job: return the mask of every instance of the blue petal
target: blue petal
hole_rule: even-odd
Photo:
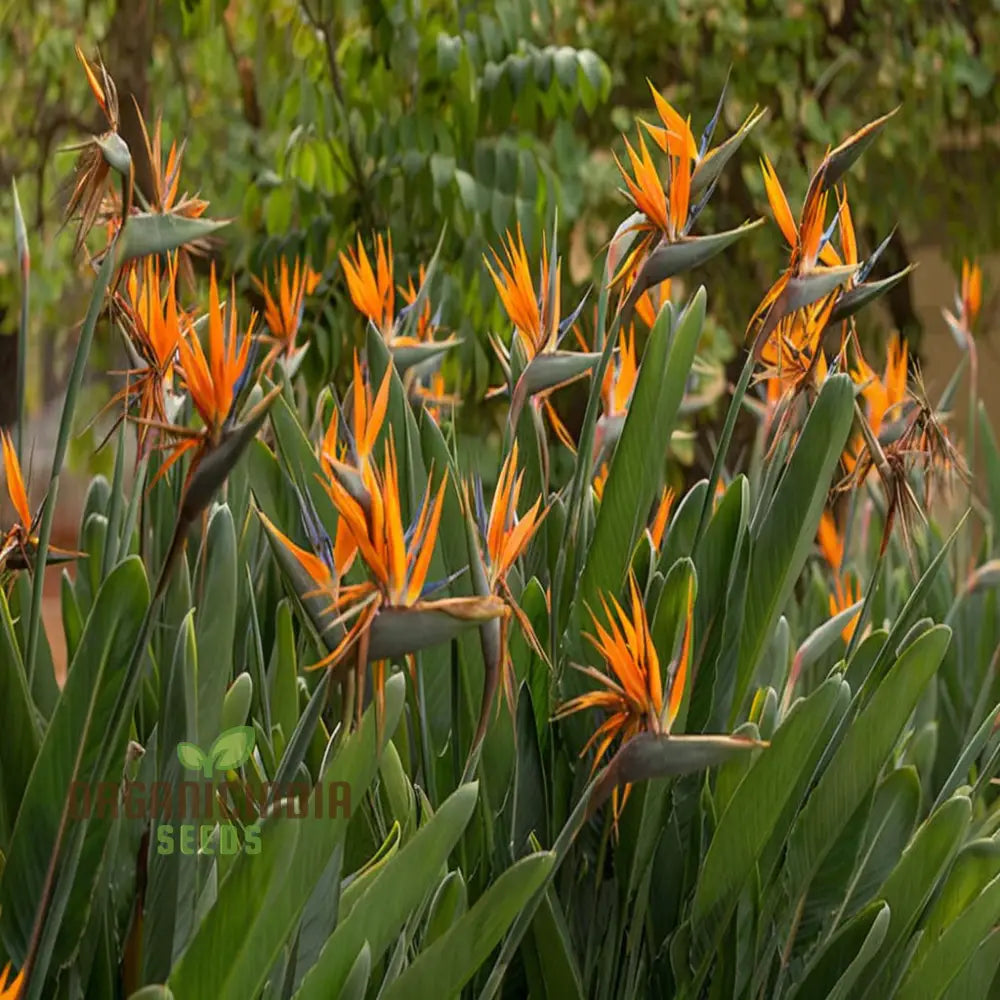
[[[688,218],[683,230],[683,235],[687,236],[695,222],[707,204],[715,190],[719,178],[717,176],[711,183],[700,200],[689,210]]]
[[[558,340],[560,340],[570,331],[577,320],[587,300],[593,286],[589,286],[577,306],[570,315],[560,322],[558,330]]]
[[[330,570],[334,571],[334,555],[331,540],[319,520],[312,502],[303,495],[297,486],[293,486],[299,505],[301,521],[307,536],[314,551],[324,562]]]
[[[488,525],[488,517],[484,498],[482,480],[478,473],[474,478],[474,492],[475,514],[481,534],[485,539],[487,533]]]
[[[443,589],[448,586],[457,578],[467,571],[468,567],[463,567],[442,580],[429,582],[425,584],[420,593],[419,599],[422,600]]]
[[[864,263],[860,269],[856,279],[856,284],[861,284],[866,279],[873,269],[878,260],[895,233],[895,227]]]
[[[229,424],[234,420],[242,391],[246,385],[252,372],[260,342],[255,338],[251,344],[245,367],[234,386],[232,403],[224,423]]]
[[[820,252],[829,243],[836,228],[840,217],[840,211],[838,207],[838,211],[834,216],[828,228],[824,233],[821,239],[819,246]]]
[[[702,135],[699,151],[699,159],[703,157],[707,151],[723,108],[726,93],[731,74],[732,66],[730,65],[715,112],[713,116],[707,125]]]

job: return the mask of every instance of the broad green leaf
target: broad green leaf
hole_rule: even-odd
[[[733,606],[730,580],[738,565],[738,553],[746,535],[750,503],[749,485],[745,476],[739,475],[729,486],[714,512],[703,537],[694,555],[699,584],[695,608],[695,630],[700,651],[685,726],[690,731],[698,731],[707,727],[718,714],[716,710],[722,692],[717,692],[717,669],[725,648],[726,618],[739,612]]]
[[[790,837],[785,874],[788,891],[795,901],[805,891],[827,853],[852,815],[871,788],[929,681],[941,662],[951,637],[951,630],[945,626],[936,626],[911,645],[896,662],[869,702],[853,721],[809,798]]]
[[[72,583],[65,569],[61,579],[61,606],[64,638],[66,645],[66,661],[71,662],[76,653],[83,630],[84,622]]]
[[[195,624],[198,652],[197,718],[195,730],[199,746],[209,747],[219,734],[224,696],[231,679],[236,629],[237,575],[237,544],[232,514],[227,506],[218,506],[210,516],[204,560],[196,570],[200,584]]]
[[[420,953],[386,993],[385,1000],[402,1000],[406,998],[429,1000],[456,995],[489,956],[524,905],[543,883],[555,860],[554,853],[531,854],[505,870],[467,913],[430,947]]]
[[[148,879],[145,898],[146,907],[142,930],[142,977],[144,982],[163,982],[168,977],[174,954],[190,932],[194,915],[195,873],[180,852],[162,853],[153,849],[148,856]],[[183,790],[180,783],[191,776],[183,774],[182,767],[200,774],[205,766],[212,767],[200,748],[184,740],[193,728],[193,707],[197,651],[192,608],[179,627],[170,670],[162,672],[160,710],[156,730],[158,759],[155,779],[174,789],[171,799],[179,805]],[[150,838],[158,838],[159,821],[154,821],[150,830]]]
[[[539,841],[548,842],[547,824],[548,802],[546,774],[541,755],[531,694],[527,684],[523,683],[518,694],[517,707],[516,765],[514,780],[514,805],[510,843],[513,856],[518,858],[524,851],[530,836],[534,835]]]
[[[339,900],[337,923],[341,923],[348,918],[354,906],[374,880],[397,853],[400,845],[401,827],[399,821],[395,821],[385,839],[372,856],[359,871],[355,872],[342,888]]]
[[[848,888],[851,896],[844,895],[843,912],[850,917],[854,909],[869,902],[900,859],[912,836],[921,806],[921,788],[918,775],[914,767],[904,766],[893,770],[880,784],[875,795],[860,851],[857,869]]]
[[[339,924],[324,948],[315,966],[306,976],[296,997],[300,1000],[338,996],[348,975],[353,957],[367,941],[373,960],[377,962],[398,936],[402,927],[430,890],[469,821],[476,803],[477,787],[474,783],[460,788],[444,802],[429,822],[414,834],[410,842],[388,862],[358,900],[345,920]]]
[[[299,702],[297,661],[291,607],[288,600],[283,600],[277,605],[274,644],[269,667],[270,701],[273,725],[280,726],[286,740],[290,738],[299,720]]]
[[[117,566],[102,584],[31,772],[18,813],[0,885],[0,932],[5,950],[18,966],[23,962],[52,856],[70,871],[65,852],[69,830],[76,823],[88,823],[80,857],[76,858],[76,874],[64,913],[49,915],[59,928],[54,957],[63,961],[76,945],[82,932],[111,821],[110,816],[71,819],[73,812],[85,812],[88,796],[96,814],[97,782],[110,782],[114,788],[120,780],[127,736],[126,717],[114,713],[123,678],[149,602],[149,589],[140,559],[131,556]],[[107,772],[93,774],[99,760],[109,747],[115,747]]]
[[[33,596],[29,574],[21,573],[16,576],[8,597],[10,614],[18,644],[22,652],[31,697],[43,720],[50,720],[61,691],[56,681],[50,644],[44,627],[39,630],[34,676],[29,669],[28,650],[29,629]],[[86,574],[81,571],[77,575],[82,578]]]
[[[430,904],[423,939],[424,948],[434,942],[468,910],[468,896],[465,882],[460,871],[455,870],[448,873],[438,887]]]
[[[311,895],[313,883],[345,836],[349,818],[341,807],[331,816],[331,802],[342,803],[345,783],[349,791],[349,804],[360,802],[377,769],[382,745],[377,742],[375,713],[372,705],[363,717],[361,727],[346,740],[315,787],[300,818],[271,818],[260,828],[261,845],[269,837],[284,844],[290,857],[280,865],[280,875],[252,893],[252,902],[246,902],[246,894],[251,891],[259,856],[241,852],[219,888],[218,896],[172,970],[168,985],[177,995],[194,1000],[242,1000],[259,992],[282,947],[286,944]],[[398,673],[387,680],[385,688],[384,733],[395,731],[402,710],[405,682]],[[241,914],[238,923],[233,917],[234,912]],[[298,837],[287,832],[290,827]]]
[[[12,827],[21,804],[24,791],[41,743],[41,731],[38,717],[30,696],[19,645],[4,592],[0,588],[0,702],[4,707],[4,723],[0,727],[0,793],[3,797],[1,813]],[[10,832],[0,827],[4,846]]]
[[[556,894],[550,889],[545,894],[534,917],[531,930],[532,938],[540,960],[538,964],[545,997],[569,1000],[583,1000],[584,994],[581,975],[573,948],[572,939],[562,907]]]
[[[738,899],[781,819],[786,806],[798,807],[793,797],[803,795],[824,747],[820,743],[829,720],[842,717],[849,703],[849,691],[843,681],[835,677],[829,679],[808,698],[798,700],[777,729],[767,751],[759,755],[720,819],[702,865],[692,904],[692,933],[707,944],[717,942],[735,907]]]
[[[853,421],[853,383],[848,375],[836,375],[826,380],[799,436],[795,449],[758,532],[754,538],[744,617],[736,688],[732,711],[734,717],[739,713],[774,622],[787,601],[812,548],[829,487]]]
[[[997,705],[986,717],[980,727],[964,747],[952,771],[941,787],[934,803],[934,809],[954,793],[969,777],[969,772],[995,730],[995,721],[1000,713],[1000,705]]]
[[[805,999],[822,997],[828,1000],[850,1000],[855,985],[870,960],[878,951],[887,933],[890,916],[889,907],[881,900],[874,902],[843,927],[817,955],[807,970],[797,989],[789,997]]]
[[[1000,874],[1000,839],[977,839],[965,845],[957,856],[931,907],[921,920],[921,939],[913,958],[913,965],[919,965],[946,931],[968,908],[978,896],[985,886]]]
[[[249,716],[253,695],[253,682],[249,673],[243,672],[236,678],[227,691],[223,700],[221,724],[223,731],[232,730],[245,724]],[[239,766],[244,760],[239,760],[234,766]]]
[[[960,972],[951,982],[943,995],[946,1000],[985,1000],[995,994],[995,983],[998,969],[1000,969],[1000,929],[996,929],[988,936],[971,958],[968,959]]]
[[[972,810],[970,799],[958,794],[933,811],[917,831],[898,863],[877,893],[877,898],[884,900],[890,907],[890,926],[880,952],[878,963],[868,971],[869,986],[863,996],[872,1000],[885,996],[891,983],[895,953],[909,937],[927,902],[962,841],[969,826]],[[877,974],[888,965],[886,975]]]
[[[619,592],[635,542],[646,525],[662,474],[671,430],[695,354],[704,321],[706,297],[704,290],[700,289],[673,326],[671,309],[664,307],[657,318],[644,352],[639,374],[622,433],[611,462],[598,516],[579,587],[577,605],[579,616],[585,605],[598,608],[600,591]]]
[[[896,995],[901,1000],[938,1000],[969,959],[973,956],[1000,920],[1000,875],[991,881],[983,890],[943,931],[913,962]],[[928,940],[926,936],[920,942]]]
[[[404,770],[398,751],[394,742],[390,740],[386,745],[380,764],[380,774],[382,786],[389,808],[389,815],[399,823],[403,842],[408,839],[416,824],[416,801],[412,783]]]
[[[669,569],[657,602],[650,626],[654,645],[660,662],[664,685],[664,700],[668,695],[670,678],[666,676],[669,666],[678,662],[687,612],[689,596],[696,600],[700,581],[692,561],[682,557]],[[691,685],[689,674],[675,720],[671,731],[676,734],[686,731],[686,721]],[[691,644],[701,641],[702,635],[696,632]],[[688,666],[689,672],[694,666],[693,661]]]
[[[303,914],[298,932],[297,945],[293,956],[295,965],[294,988],[298,988],[304,977],[315,964],[322,950],[337,924],[339,916],[343,869],[343,846],[339,844],[332,854],[325,869],[314,882],[313,889]],[[286,985],[290,977],[286,974]]]
[[[342,1000],[364,1000],[371,972],[371,950],[369,944],[365,942],[351,967],[350,971],[338,996]]]
[[[165,986],[156,984],[144,987],[130,994],[129,1000],[174,1000],[174,994]]]

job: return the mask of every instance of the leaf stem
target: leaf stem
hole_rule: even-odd
[[[32,597],[28,624],[26,658],[29,688],[34,680],[40,631],[45,568],[58,496],[59,480],[67,449],[77,402],[83,379],[97,322],[104,306],[104,298],[112,276],[117,258],[117,235],[106,253],[98,274],[86,316],[83,324],[67,386],[50,475],[49,485],[44,503],[34,560]]]

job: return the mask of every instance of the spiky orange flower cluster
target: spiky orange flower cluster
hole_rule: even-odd
[[[393,272],[392,239],[390,233],[385,240],[380,234],[375,239],[376,266],[374,271],[359,235],[356,249],[350,246],[346,255],[341,251],[339,258],[347,280],[350,297],[356,308],[373,323],[387,340],[391,336],[395,315]]]
[[[126,385],[109,402],[108,407],[124,401],[124,410],[115,425],[137,408],[137,443],[140,456],[145,453],[147,436],[151,425],[166,423],[165,393],[172,389],[182,331],[189,330],[195,320],[178,306],[176,294],[177,257],[175,253],[168,257],[165,276],[158,257],[145,257],[127,272],[124,293],[115,292],[114,301],[136,365],[125,373]]]
[[[286,259],[282,258],[274,273],[274,295],[268,282],[255,277],[253,281],[265,299],[264,319],[270,334],[261,338],[268,346],[268,352],[261,367],[265,374],[270,372],[275,362],[282,357],[288,362],[296,354],[296,338],[302,320],[305,298],[315,291],[321,276],[296,256],[291,273]]]
[[[406,342],[412,344],[424,344],[433,341],[436,332],[430,300],[425,296],[416,324],[413,337],[396,337],[397,342]],[[424,285],[427,279],[425,267],[422,263],[419,268],[419,275],[418,284],[415,288],[412,275],[408,278],[406,287],[398,286],[397,288],[407,307],[413,308],[417,301],[420,290]]]
[[[542,500],[539,496],[522,517],[517,515],[524,475],[524,470],[518,471],[518,445],[515,440],[512,450],[503,464],[489,513],[486,535],[489,579],[492,587],[505,586],[507,575],[532,538],[544,514],[542,510]]]
[[[870,432],[877,438],[882,432],[887,423],[900,419],[907,396],[908,350],[906,343],[897,332],[889,341],[886,352],[886,360],[882,376],[877,375],[859,351],[850,373],[858,387],[865,405],[865,414]],[[859,455],[864,446],[864,438],[859,430],[841,456],[843,464],[848,473],[853,472]]]
[[[89,87],[105,118],[108,128],[106,132],[72,148],[80,151],[76,169],[76,181],[66,208],[66,218],[79,220],[74,252],[79,252],[98,217],[107,198],[113,194],[110,185],[112,167],[124,174],[123,189],[123,216],[131,209],[132,171],[128,147],[118,134],[119,122],[118,96],[114,83],[101,62],[95,70],[77,45],[76,53],[85,73]]]
[[[330,483],[346,483],[362,505],[371,503],[371,489],[377,482],[377,471],[374,466],[374,449],[386,418],[392,371],[387,369],[377,394],[372,392],[370,383],[362,374],[359,358],[356,352],[353,359],[352,406],[352,425],[348,442],[339,435],[340,411],[335,408],[318,449],[318,456],[323,475],[320,481],[329,493],[334,489]],[[261,514],[262,519],[272,534],[292,555],[315,585],[307,597],[322,597],[325,603],[320,616],[324,623],[353,620],[369,606],[370,588],[342,586],[341,581],[354,563],[359,547],[349,521],[342,515],[338,520],[332,545],[324,537],[313,542],[319,552],[303,550]],[[331,665],[342,657],[368,624],[368,619],[361,619],[351,631],[345,633],[342,642],[311,669]]]
[[[437,323],[427,290],[428,273],[422,264],[419,269],[419,284],[416,288],[411,275],[405,285],[395,286],[391,234],[375,236],[375,268],[371,263],[359,236],[357,246],[339,255],[352,301],[357,309],[376,327],[390,351],[402,378],[408,395],[415,402],[424,403],[433,419],[438,420],[444,407],[453,406],[459,400],[445,391],[444,379],[437,367],[443,355],[458,342],[455,338],[436,339]],[[395,310],[395,297],[397,290],[406,306],[397,314]]]
[[[641,134],[638,154],[628,139],[624,139],[631,169],[631,175],[615,154],[615,162],[626,185],[625,195],[643,218],[630,228],[641,236],[610,280],[614,286],[634,272],[658,239],[675,242],[686,235],[691,211],[691,193],[692,171],[698,152],[690,126],[650,84],[664,128],[642,124],[667,156],[668,168],[666,189]]]
[[[106,233],[109,247],[116,235],[121,233],[130,217],[142,214],[165,216],[191,224],[203,219],[209,202],[181,190],[180,179],[184,145],[173,142],[164,156],[161,119],[157,121],[151,137],[141,110],[136,106],[148,167],[149,190],[136,192],[134,167],[129,147],[119,133],[120,118],[116,88],[102,62],[94,68],[77,45],[76,52],[84,70],[89,87],[107,122],[108,131],[70,148],[80,150],[75,185],[67,207],[66,218],[79,221],[75,247],[79,252],[96,222]],[[203,234],[213,226],[209,224],[201,233],[195,232],[176,247],[176,269],[190,289],[194,287],[193,256],[205,256],[211,245],[211,237]],[[132,262],[125,261],[113,286],[119,286],[121,277],[133,267]],[[121,175],[120,194],[110,182],[112,170]]]
[[[864,126],[827,153],[811,177],[797,224],[772,164],[765,156],[761,162],[765,190],[775,219],[789,246],[789,264],[765,295],[748,324],[748,337],[752,337],[755,355],[758,359],[773,331],[790,315],[814,305],[821,315],[825,306],[832,300],[826,323],[832,322],[835,305],[842,307],[838,315],[844,319],[868,300],[858,298],[857,291],[867,291],[870,298],[884,292],[889,286],[857,288],[881,252],[881,246],[863,266],[859,266],[857,244],[845,189],[837,184],[873,137],[893,115],[894,111]],[[832,231],[825,229],[830,190],[837,191],[841,252],[837,253],[830,241]],[[903,277],[905,271],[888,279],[892,284]],[[841,347],[842,353],[847,332],[845,324]]]
[[[676,498],[676,493],[674,489],[668,486],[663,488],[649,529],[652,542],[655,550],[660,550],[665,532]]]
[[[614,596],[601,598],[604,625],[596,613],[590,612],[596,635],[586,634],[587,639],[603,660],[610,673],[589,667],[577,668],[601,686],[598,690],[576,696],[557,709],[556,719],[592,708],[599,709],[607,716],[590,737],[580,755],[596,747],[592,771],[596,770],[616,738],[624,742],[641,732],[669,733],[680,709],[689,672],[693,610],[693,587],[689,585],[686,613],[679,656],[668,672],[669,686],[665,705],[663,679],[644,604],[634,573],[629,573],[630,613],[625,611]],[[616,817],[624,805],[630,786],[626,786],[620,802],[616,799],[614,809]]]
[[[37,526],[37,515],[32,517],[26,487],[19,460],[10,436],[6,431],[0,430],[0,440],[7,493],[18,520],[4,533],[0,535],[0,575],[5,570],[17,570],[29,568],[39,540],[34,533]],[[50,545],[46,557],[47,563],[65,562],[77,557],[81,554],[60,549]]]
[[[439,526],[447,476],[443,476],[432,501],[429,481],[414,528],[407,541],[400,502],[398,466],[393,438],[391,433],[382,470],[370,465],[364,477],[370,500],[369,511],[334,476],[329,483],[330,494],[373,578],[370,584],[361,586],[362,593],[378,591],[382,602],[391,607],[412,607],[417,603],[427,577]]]
[[[206,355],[194,325],[189,322],[182,331],[177,343],[181,377],[204,426],[199,430],[147,420],[147,424],[158,428],[175,441],[168,448],[169,454],[157,474],[158,479],[187,452],[194,451],[195,455],[189,477],[206,452],[218,446],[225,430],[232,418],[240,384],[248,370],[252,332],[256,321],[256,314],[252,313],[246,329],[240,333],[235,302],[235,284],[232,289],[230,302],[224,306],[221,302],[213,264],[210,279],[208,318],[208,351]]]
[[[765,296],[751,319],[751,325],[764,320],[778,304],[789,283],[795,278],[815,272],[818,263],[830,269],[856,264],[856,242],[845,190],[839,192],[840,208],[838,216],[842,254],[838,254],[831,241],[823,239],[828,197],[821,184],[811,186],[798,223],[794,219],[782,187],[769,160],[765,156],[761,163],[767,197],[779,228],[788,243],[790,251],[789,265]],[[766,379],[769,403],[775,404],[780,400],[790,400],[809,387],[820,383],[826,377],[828,366],[822,347],[822,339],[840,291],[835,285],[828,293],[782,316],[773,323],[773,328],[758,346],[758,357],[762,364],[761,378]]]
[[[974,350],[973,332],[982,306],[982,270],[978,262],[963,259],[960,283],[955,300],[955,311],[944,310],[944,316],[953,333],[959,341]]]
[[[521,229],[518,224],[516,239],[508,230],[503,246],[504,258],[493,249],[493,262],[484,256],[485,263],[506,312],[514,328],[523,356],[523,368],[514,383],[515,360],[510,349],[497,337],[491,334],[490,341],[507,379],[507,384],[488,390],[487,399],[510,390],[511,403],[508,413],[508,425],[515,425],[526,400],[545,410],[559,439],[573,449],[572,439],[551,405],[550,398],[554,392],[588,375],[600,355],[559,350],[559,341],[569,331],[573,329],[586,297],[568,317],[562,319],[560,298],[561,262],[553,246],[552,261],[544,237],[542,243],[539,289],[535,291]]]
[[[635,308],[636,313],[648,328],[652,328],[663,304],[670,300],[671,294],[671,281],[669,278],[648,290],[637,300]]]
[[[25,546],[31,539],[32,518],[21,468],[11,439],[7,431],[0,431],[0,444],[2,451],[7,493],[16,514],[19,519],[0,540],[0,571],[3,570],[11,554]]]
[[[557,264],[554,276],[550,272],[550,261],[543,237],[540,290],[536,293],[521,229],[518,223],[516,243],[512,233],[507,232],[503,258],[494,250],[494,261],[484,258],[486,265],[505,310],[519,337],[528,361],[543,353],[554,351],[557,345],[560,319],[561,266]]]

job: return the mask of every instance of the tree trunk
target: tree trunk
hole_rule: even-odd
[[[149,200],[153,199],[154,185],[152,168],[147,155],[136,103],[148,119],[150,112],[148,70],[151,65],[155,32],[156,0],[118,0],[110,28],[107,43],[109,73],[115,81],[118,91],[120,120],[119,133],[129,147],[134,165],[136,188]]]

